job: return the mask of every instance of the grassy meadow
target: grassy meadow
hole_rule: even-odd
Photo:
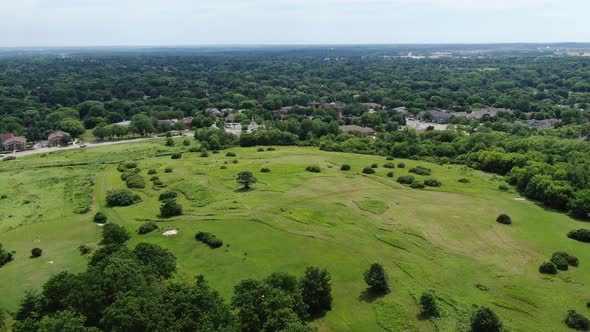
[[[125,226],[133,235],[130,246],[145,241],[167,248],[176,255],[178,268],[176,279],[189,282],[200,273],[230,302],[234,284],[246,278],[262,278],[277,270],[302,276],[306,265],[326,268],[332,275],[334,303],[332,311],[312,323],[322,331],[466,331],[474,305],[490,306],[511,331],[564,331],[564,316],[570,308],[589,315],[586,303],[590,298],[590,246],[566,238],[567,231],[588,226],[563,214],[547,210],[534,202],[518,199],[518,193],[497,190],[502,178],[456,165],[436,165],[418,161],[395,159],[393,163],[405,162],[406,168],[384,169],[385,157],[323,152],[316,148],[276,147],[275,151],[258,152],[256,147],[229,149],[205,158],[193,153],[178,140],[175,147],[165,147],[162,140],[34,155],[0,163],[0,193],[8,197],[0,201],[0,241],[6,249],[16,251],[15,260],[0,269],[0,307],[14,311],[25,289],[37,289],[51,275],[65,269],[76,272],[84,270],[88,259],[80,255],[77,248],[81,243],[95,248],[100,238],[100,228],[90,220],[100,210],[112,221]],[[116,164],[125,161],[136,161],[147,184],[145,189],[135,190],[144,201],[129,207],[108,208],[104,205],[107,190],[125,188]],[[373,262],[381,262],[389,273],[392,292],[376,299],[367,293],[362,273]],[[394,179],[418,165],[431,168],[432,176],[444,184],[437,188],[414,189],[398,184]],[[551,277],[538,273],[538,266],[556,251],[566,251],[580,258],[580,266]],[[169,219],[159,219],[158,195],[165,190],[177,190],[185,214]],[[433,321],[419,318],[418,299],[421,293],[432,289],[436,292],[443,315]],[[198,231],[212,232],[225,243],[221,249],[211,249],[193,238]],[[235,181],[236,173],[246,170],[253,172],[258,180],[251,191],[241,191]],[[137,227],[149,220],[157,221],[161,230],[146,235],[136,235]],[[166,188],[153,189],[147,171],[154,168]],[[507,227],[494,221],[500,212],[512,216],[513,224]],[[374,175],[365,175],[360,171],[374,162],[379,165]],[[44,255],[36,259],[29,258],[32,247],[42,247]],[[177,236],[163,237],[162,231],[176,228],[180,230]],[[305,172],[307,165],[320,165],[321,173]],[[170,153],[185,151],[181,159],[171,160]],[[340,170],[341,164],[351,164],[352,170],[345,172]],[[270,173],[259,172],[262,167],[270,168]],[[393,179],[386,176],[390,170],[396,174]],[[235,152],[235,157],[224,156],[228,151]],[[470,179],[470,183],[457,182],[462,178]],[[173,168],[171,173],[163,172],[166,167]]]

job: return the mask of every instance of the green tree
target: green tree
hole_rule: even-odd
[[[147,243],[138,243],[134,249],[133,252],[140,262],[141,262],[150,270],[152,275],[164,278],[170,278],[176,270],[176,257],[171,252],[156,245]]]
[[[121,245],[130,239],[130,235],[128,231],[123,227],[119,225],[112,223],[107,223],[102,228],[102,238],[101,245],[110,245],[112,244],[117,245]]]
[[[162,202],[162,204],[160,207],[160,215],[163,217],[169,217],[181,215],[183,210],[182,205],[178,204],[175,199],[167,199]]]
[[[257,180],[254,176],[250,171],[243,171],[239,173],[238,174],[236,180],[237,183],[243,186],[244,189],[249,189],[251,185],[257,182]]]
[[[85,129],[81,122],[77,119],[71,118],[66,118],[59,123],[59,129],[68,133],[73,137],[78,137],[84,133]]]
[[[321,269],[317,267],[307,267],[304,275],[300,281],[302,292],[303,300],[309,307],[308,312],[312,315],[318,315],[330,310],[331,310],[332,297],[331,292],[331,276],[325,269]]]
[[[436,304],[436,299],[433,292],[429,291],[430,292],[425,292],[421,295],[420,300],[420,304],[421,314],[425,317],[437,317],[440,315],[437,303]]]
[[[365,281],[372,291],[379,293],[389,293],[390,290],[388,282],[388,278],[387,274],[382,265],[378,263],[375,263],[370,266],[370,268],[364,272],[364,279]]]
[[[495,313],[490,309],[486,307],[480,307],[473,315],[471,319],[471,332],[497,332],[501,331],[502,325],[501,321]]]
[[[85,317],[72,311],[61,311],[49,316],[45,316],[39,321],[36,332],[53,332],[57,331],[66,332],[100,332],[98,328],[85,326]]]

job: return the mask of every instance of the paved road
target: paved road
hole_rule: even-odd
[[[31,155],[36,154],[45,153],[57,151],[80,148],[80,144],[76,144],[65,147],[55,147],[39,148],[32,150],[22,151],[8,154],[4,154],[4,156],[12,156],[19,157]],[[161,138],[159,137],[144,137],[146,138],[131,139],[129,140],[111,141],[92,143],[84,143],[81,145],[86,145],[86,148],[90,148],[110,145],[119,144],[130,143],[134,143],[142,141],[151,140]]]

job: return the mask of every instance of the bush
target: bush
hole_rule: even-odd
[[[410,187],[414,189],[424,189],[425,187],[424,183],[421,181],[415,181],[409,185],[411,186]]]
[[[82,256],[89,254],[92,251],[90,247],[86,245],[80,245],[78,248],[79,251]]]
[[[7,198],[9,197],[5,194],[1,194],[3,195],[0,195],[0,199],[2,199],[2,200]]]
[[[40,257],[42,254],[43,250],[39,248],[33,248],[31,251],[31,257],[34,258]]]
[[[233,161],[232,159],[232,163],[236,164],[240,162],[239,161],[238,159],[234,159]]]
[[[219,154],[219,150],[213,150],[212,153],[215,154]]]
[[[264,148],[261,147],[257,149],[257,152],[264,152],[265,151]]]
[[[3,161],[8,161],[15,160],[16,158],[16,156],[7,156],[3,158]]]
[[[498,187],[499,190],[504,191],[508,191],[509,189],[509,187],[508,186],[504,184],[500,184]]]
[[[158,200],[161,201],[168,199],[174,199],[177,197],[178,193],[174,191],[166,191],[168,192],[161,193]]]
[[[384,269],[382,265],[378,263],[373,263],[369,269],[365,271],[363,276],[365,281],[372,291],[379,293],[389,293],[390,289],[389,290],[388,278],[387,274]]]
[[[133,169],[137,167],[137,163],[133,162],[125,162],[127,163],[122,163],[118,165],[117,169],[121,172],[124,172],[128,170]]]
[[[126,189],[120,190],[111,190],[107,192],[106,201],[108,206],[112,207],[117,206],[128,206],[136,203],[142,201],[139,195],[133,194],[130,190]]]
[[[227,169],[227,166],[223,165],[219,168],[222,169]]]
[[[395,168],[395,165],[393,163],[389,162],[390,163],[386,163],[382,166],[385,168],[387,168],[391,169]]]
[[[189,152],[193,153],[200,152],[200,149],[197,147],[193,147],[189,149]]]
[[[499,223],[503,224],[508,225],[512,223],[511,217],[506,214],[501,214],[497,217],[496,221]]]
[[[165,144],[166,146],[171,147],[175,145],[174,140],[171,138],[167,138]]]
[[[394,157],[390,156],[388,156],[387,155],[386,160],[390,161],[394,160]]]
[[[399,163],[398,163],[397,167],[400,168],[405,168],[406,164],[405,166],[405,163],[401,162]]]
[[[387,175],[387,177],[393,178],[394,176],[394,172],[388,172]]]
[[[158,227],[156,223],[152,221],[148,221],[140,226],[137,231],[139,235],[140,234],[141,235],[149,233],[158,229]]]
[[[4,250],[2,245],[0,242],[0,267],[4,266],[4,265],[13,260],[13,255],[11,252]]]
[[[172,168],[165,168],[165,173],[172,173]]]
[[[237,155],[233,152],[227,152],[226,155],[228,157],[234,157]]]
[[[351,166],[347,164],[345,164],[341,166],[340,170],[345,171],[349,171],[351,168]]]
[[[182,154],[180,153],[175,153],[171,155],[171,159],[180,159],[182,156]]]
[[[261,168],[260,172],[265,173],[269,173],[270,171],[270,169],[265,167]]]
[[[150,181],[155,181],[160,180],[159,176],[152,176],[151,178],[150,176]]]
[[[306,171],[310,172],[319,173],[321,170],[319,166],[315,165],[311,165],[306,167]]]
[[[107,218],[106,215],[101,212],[97,212],[93,218],[93,221],[96,223],[103,224],[107,222]]]
[[[426,179],[424,182],[425,185],[431,187],[438,187],[442,186],[442,184],[439,180],[432,178],[428,178],[430,179]]]
[[[191,143],[190,140],[186,139],[184,140],[183,141],[183,145],[186,146],[190,146]]]
[[[268,146],[267,151],[274,151],[277,150],[273,147],[269,147]]]
[[[470,183],[470,180],[465,178],[462,178],[458,180],[458,182],[466,184],[466,183]]]
[[[564,322],[569,328],[584,331],[588,331],[590,328],[590,320],[581,314],[578,313],[574,310],[569,310],[564,321]]]
[[[198,232],[195,236],[196,240],[197,240],[208,245],[211,249],[219,248],[219,247],[223,246],[223,241],[219,239],[214,235],[210,233],[206,232]]]
[[[556,267],[558,270],[567,271],[569,267],[569,265],[567,261],[563,256],[558,255],[556,256],[552,256],[551,261]]]
[[[362,171],[362,173],[367,174],[375,174],[375,170],[374,169],[369,167],[365,167]]]
[[[421,295],[420,300],[420,305],[421,315],[426,318],[435,317],[441,316],[436,302],[436,299],[432,291],[429,292],[426,292]]]
[[[181,215],[183,210],[182,205],[178,204],[175,199],[167,199],[169,200],[164,200],[162,205],[160,207],[160,215],[165,218],[170,217]]]
[[[372,163],[370,167],[373,168],[378,168],[378,164],[374,163],[373,164]]]
[[[141,189],[145,188],[146,185],[143,177],[137,174],[133,174],[133,175],[128,177],[126,180],[126,184],[128,188],[135,189]]]
[[[148,169],[148,174],[150,175],[157,174],[157,170],[155,169],[150,169],[149,171]]]
[[[577,229],[579,230],[574,230],[569,232],[567,235],[569,238],[574,239],[578,241],[589,243],[590,243],[590,230],[586,229]]]
[[[551,262],[545,262],[540,265],[539,270],[540,273],[553,275],[557,274],[557,269],[555,265]]]
[[[398,177],[397,182],[401,184],[411,184],[415,182],[415,178],[413,176],[409,175],[405,176],[402,176]]]
[[[474,313],[471,319],[471,332],[499,332],[502,328],[502,324],[497,315],[490,309],[486,307],[481,307]]]
[[[560,256],[564,258],[568,263],[571,266],[576,267],[579,265],[579,261],[577,257],[571,255],[565,252],[555,252],[554,254],[553,252],[552,258],[556,256]]]
[[[200,156],[201,157],[208,157],[209,155],[207,150],[203,148],[201,151]]]
[[[410,169],[409,172],[412,173],[419,175],[425,175],[423,176],[430,175],[431,175],[431,170],[428,168],[421,166],[417,166],[415,167]]]

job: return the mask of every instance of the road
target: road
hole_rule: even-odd
[[[75,144],[65,147],[57,147],[37,148],[33,150],[29,150],[16,152],[7,154],[4,154],[4,157],[11,156],[17,157],[21,157],[35,154],[46,153],[71,149],[75,149],[80,148],[81,145],[86,145],[85,149],[96,147],[118,144],[133,143],[161,138],[162,137],[144,137],[146,138],[141,138],[125,140],[113,141],[99,142],[91,143]]]

